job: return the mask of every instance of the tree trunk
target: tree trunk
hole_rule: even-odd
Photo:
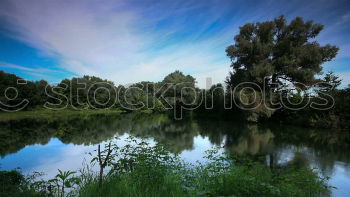
[[[100,187],[102,186],[103,178],[103,172],[105,167],[106,167],[110,157],[110,155],[112,151],[111,146],[111,142],[109,142],[107,155],[106,156],[104,160],[105,161],[102,161],[102,157],[100,147],[100,145],[98,145],[98,157],[100,168],[99,179],[99,183]]]
[[[61,196],[64,197],[64,189],[65,185],[64,187],[65,183],[63,180],[62,185],[62,191]]]
[[[270,164],[269,165],[271,170],[274,170],[274,164],[275,160],[274,162],[275,159],[273,153],[270,153],[269,156],[269,162]]]
[[[102,186],[103,176],[103,170],[104,172],[103,166],[100,166],[99,180],[99,186],[101,187]]]

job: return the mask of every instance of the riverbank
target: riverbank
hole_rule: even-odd
[[[97,197],[128,196],[128,197],[145,196],[159,197],[168,196],[233,196],[279,196],[288,197],[317,196],[330,192],[330,187],[325,179],[320,176],[312,169],[305,167],[299,167],[293,163],[283,166],[266,166],[260,158],[245,157],[229,154],[218,154],[217,149],[208,150],[205,157],[208,162],[191,165],[186,163],[160,145],[151,145],[144,141],[140,141],[130,137],[126,146],[120,147],[112,143],[92,153],[94,157],[88,165],[76,172],[70,171],[63,172],[59,170],[58,175],[49,180],[41,180],[35,175],[27,178],[17,171],[5,172],[0,172],[0,181],[2,186],[0,190],[1,196],[55,196],[59,197],[68,196]],[[94,165],[99,166],[99,172],[95,172],[90,169]]]
[[[17,120],[26,119],[56,119],[63,118],[68,116],[77,115],[89,115],[108,114],[118,114],[125,113],[125,111],[118,109],[103,109],[99,110],[95,109],[87,109],[81,110],[73,109],[69,108],[60,110],[55,110],[40,108],[36,108],[38,109],[29,110],[14,112],[0,112],[0,122],[3,121]]]
[[[199,111],[191,111],[190,113],[184,112],[183,119],[191,117],[198,117],[202,119],[235,121],[236,122],[245,122],[251,124],[273,125],[277,123],[279,125],[285,125],[316,129],[331,129],[335,131],[349,131],[348,123],[345,121],[333,120],[335,116],[331,119],[327,119],[326,117],[320,118],[323,116],[316,116],[312,113],[297,113],[286,115],[275,115],[269,119],[264,119],[258,122],[250,122],[244,119],[243,115],[228,110],[215,113],[211,113],[210,111],[203,112]],[[24,110],[16,112],[0,112],[0,122],[28,119],[51,120],[55,120],[75,116],[105,115],[116,115],[124,113],[139,113],[143,114],[164,113],[169,114],[169,118],[175,115],[170,110],[161,112],[150,110],[142,110],[126,111],[118,108],[108,109],[80,109],[68,108],[60,110],[56,110],[41,108],[37,108],[29,110]],[[284,118],[277,118],[282,117]]]

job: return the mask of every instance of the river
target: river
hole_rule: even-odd
[[[189,117],[177,122],[166,114],[155,114],[127,113],[129,114],[109,115],[68,116],[57,119],[25,119],[0,122],[0,166],[1,170],[9,170],[19,167],[23,173],[30,173],[35,171],[44,172],[46,176],[52,178],[57,174],[57,169],[66,170],[77,170],[90,161],[89,153],[96,149],[97,144],[114,140],[122,146],[126,137],[131,136],[145,139],[154,143],[158,142],[166,145],[169,151],[178,154],[186,161],[193,163],[204,160],[205,151],[218,146],[224,151],[240,155],[248,155],[265,158],[267,165],[283,165],[293,163],[302,166],[308,165],[316,170],[324,177],[329,177],[329,184],[335,187],[332,192],[332,196],[339,197],[350,196],[350,137],[349,132],[342,132],[329,130],[309,129],[282,125],[267,125],[245,124],[234,121]]]

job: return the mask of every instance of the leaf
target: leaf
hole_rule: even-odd
[[[65,182],[64,186],[68,188],[70,188],[72,186],[70,182],[68,181],[66,182]]]

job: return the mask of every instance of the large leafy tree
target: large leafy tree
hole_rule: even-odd
[[[279,98],[275,93],[280,91],[283,93],[290,91],[283,86],[292,84],[296,87],[306,89],[318,82],[315,75],[322,74],[322,64],[333,59],[336,55],[338,51],[337,47],[328,44],[322,46],[315,40],[324,27],[320,24],[316,24],[312,21],[305,21],[301,18],[297,17],[288,23],[283,15],[271,21],[254,23],[250,23],[240,27],[240,33],[234,37],[234,44],[227,47],[226,52],[232,62],[231,66],[233,70],[228,76],[226,81],[229,88],[236,88],[233,97],[236,104],[240,109],[245,109],[243,113],[248,121],[257,121],[261,118],[270,117],[275,110],[272,104],[274,100]],[[247,84],[239,86],[243,82],[252,82],[256,85]],[[264,90],[265,94],[255,91],[260,89]],[[249,85],[250,89],[245,89],[246,86]]]
[[[242,82],[255,82],[262,88],[265,81],[267,89],[279,87],[284,84],[291,83],[295,85],[301,83],[308,87],[316,82],[315,75],[322,73],[322,64],[333,59],[337,55],[338,48],[328,44],[323,46],[318,43],[315,39],[324,27],[320,24],[316,24],[312,21],[305,21],[301,18],[297,17],[288,24],[284,16],[281,16],[271,21],[252,23],[241,26],[239,34],[235,36],[233,45],[228,46],[226,50],[227,56],[231,58],[233,71],[227,79],[227,84],[233,87]]]
[[[195,86],[196,81],[195,80],[191,75],[185,75],[181,72],[180,71],[176,71],[172,73],[171,73],[164,78],[163,81],[158,84],[158,89],[162,90],[163,89],[167,90],[165,92],[161,91],[158,92],[163,93],[164,98],[166,99],[168,103],[174,106],[179,105],[185,105],[190,103],[195,104],[196,100],[196,91],[198,91],[196,87]],[[158,97],[161,95],[155,95]]]

